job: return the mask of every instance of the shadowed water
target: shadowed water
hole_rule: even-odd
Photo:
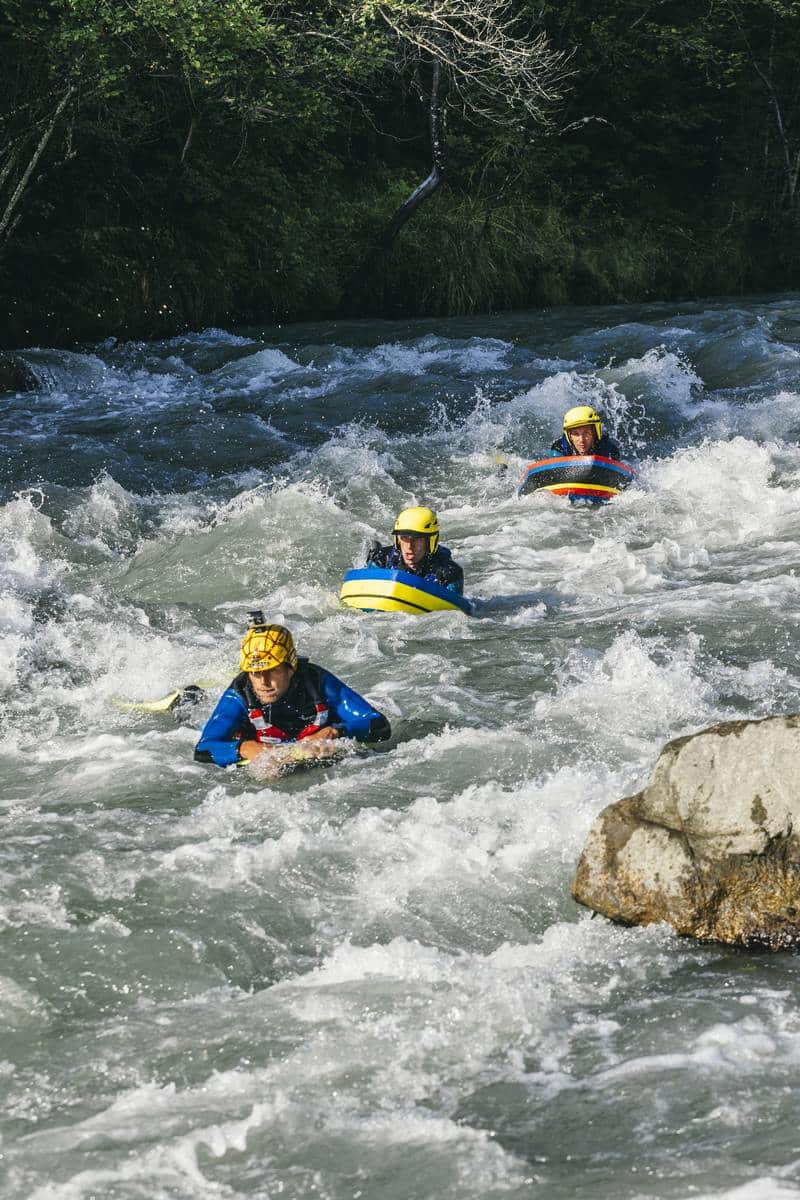
[[[605,803],[641,788],[664,741],[726,718],[800,710],[798,606],[800,551],[800,300],[793,295],[747,301],[557,311],[434,323],[364,323],[204,332],[153,344],[107,344],[82,352],[24,351],[45,385],[39,394],[0,397],[0,701],[0,854],[0,1175],[4,1200],[166,1200],[229,1197],[353,1200],[698,1197],[762,1200],[800,1195],[798,958],[748,956],[679,941],[667,929],[624,930],[591,918],[570,900],[571,877],[590,823]],[[193,763],[197,727],[236,668],[236,651],[249,607],[291,625],[301,652],[332,669],[389,716],[395,732],[388,752],[349,756],[335,767],[273,781]],[[408,502],[432,504],[478,602],[475,616],[362,614],[338,607],[340,580]],[[556,436],[566,407],[595,404],[640,471],[640,485],[598,512],[547,496],[515,497],[518,472]],[[121,707],[199,679],[210,693],[189,724]]]

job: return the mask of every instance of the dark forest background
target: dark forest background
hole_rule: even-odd
[[[0,304],[3,345],[66,344],[109,336],[158,337],[187,327],[356,315],[450,315],[550,304],[633,301],[797,287],[800,258],[800,4],[795,0],[604,0],[603,5],[582,0],[311,0],[306,4],[243,0],[0,0]]]

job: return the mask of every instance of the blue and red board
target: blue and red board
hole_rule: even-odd
[[[607,502],[632,483],[636,476],[635,470],[625,463],[602,456],[577,456],[551,457],[532,462],[524,470],[517,489],[519,496],[542,490],[574,500],[581,499],[596,503]]]

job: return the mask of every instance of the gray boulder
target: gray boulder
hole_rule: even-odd
[[[38,378],[26,362],[18,356],[10,353],[0,351],[0,393],[37,390],[40,385]]]
[[[783,949],[800,941],[800,713],[758,720],[725,723],[666,744],[643,791],[606,807],[592,826],[572,884],[576,901],[614,920],[630,925],[666,921],[681,934],[738,945]]]

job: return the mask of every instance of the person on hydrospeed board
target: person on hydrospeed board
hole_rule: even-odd
[[[563,419],[563,431],[561,436],[553,442],[550,448],[550,457],[597,455],[619,461],[623,455],[618,443],[603,432],[601,419],[598,413],[590,406],[576,406],[567,411]]]
[[[367,565],[388,569],[405,571],[437,584],[454,592],[459,596],[463,595],[464,579],[462,568],[453,559],[450,550],[439,544],[439,525],[437,516],[430,508],[417,506],[402,510],[397,517],[393,529],[393,546],[374,545],[367,557]]]
[[[241,644],[240,672],[225,691],[204,726],[194,752],[195,760],[224,767],[253,759],[269,747],[309,739],[321,741],[349,737],[362,741],[382,741],[392,736],[389,721],[362,697],[327,670],[297,655],[291,632],[283,626],[266,623],[261,611],[250,613],[251,624]]]

